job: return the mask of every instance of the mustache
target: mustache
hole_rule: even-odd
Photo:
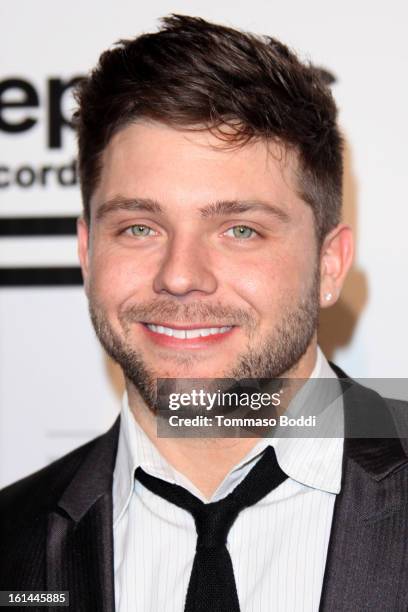
[[[121,309],[118,315],[120,322],[125,325],[141,322],[149,322],[170,321],[174,323],[205,323],[243,326],[253,329],[256,325],[254,318],[246,309],[225,306],[218,303],[214,304],[210,304],[199,302],[184,304],[168,300],[159,299],[130,305]]]

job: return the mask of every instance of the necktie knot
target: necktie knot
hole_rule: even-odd
[[[193,514],[195,521],[197,536],[197,549],[204,548],[218,548],[224,546],[226,543],[229,531],[239,512],[239,510],[233,502],[231,498],[225,498],[218,502],[206,504],[202,503],[202,505],[196,508]]]

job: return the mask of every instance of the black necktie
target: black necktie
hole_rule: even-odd
[[[241,510],[255,504],[283,482],[287,477],[278,465],[274,449],[268,446],[259,460],[240,484],[226,497],[216,502],[204,503],[182,487],[162,480],[145,473],[139,466],[135,472],[135,477],[149,490],[176,505],[190,512],[194,517],[197,533],[196,551],[186,599],[185,612],[239,612],[240,610],[232,563],[226,544],[229,531]]]

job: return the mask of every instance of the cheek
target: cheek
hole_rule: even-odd
[[[130,297],[136,294],[141,294],[143,290],[150,286],[149,279],[149,272],[146,266],[141,264],[128,256],[125,256],[114,250],[108,251],[105,250],[103,254],[95,252],[90,261],[90,292],[93,299],[94,299],[107,310],[122,304]]]
[[[233,266],[225,264],[221,273],[226,285],[248,303],[257,311],[273,311],[276,307],[294,300],[301,294],[309,263],[307,258],[292,252],[290,255],[286,254],[263,256],[241,260]]]

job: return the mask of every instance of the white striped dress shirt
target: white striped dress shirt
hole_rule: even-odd
[[[116,612],[182,612],[195,553],[196,535],[194,520],[191,514],[151,492],[133,478],[135,470],[139,465],[148,473],[184,487],[205,502],[216,501],[228,495],[253,467],[267,445],[273,445],[280,466],[289,477],[258,503],[241,512],[229,532],[227,546],[232,560],[241,612],[318,612],[335,499],[340,490],[343,438],[264,438],[231,470],[209,500],[205,499],[198,489],[164,459],[134,419],[125,396],[122,409],[118,451],[114,473],[113,490],[114,564]],[[337,378],[319,348],[317,360],[311,378]],[[342,432],[343,416],[337,405],[334,419],[340,419]]]

